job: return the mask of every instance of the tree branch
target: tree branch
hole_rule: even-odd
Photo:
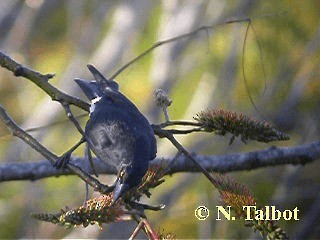
[[[73,97],[63,92],[56,88],[48,82],[50,78],[54,78],[54,74],[42,74],[18,63],[4,53],[0,51],[0,66],[5,68],[14,73],[15,76],[20,76],[26,78],[30,80],[49,95],[52,99],[52,100],[60,102],[61,104],[66,103],[76,106],[86,111],[89,111],[89,104],[83,101],[78,98]]]
[[[218,155],[193,155],[194,158],[200,163],[202,167],[209,171],[223,173],[236,171],[251,170],[270,166],[293,165],[303,165],[320,159],[320,141],[293,147],[283,147],[281,148],[273,147],[263,150],[245,153]],[[46,160],[42,161],[25,163],[17,162],[1,164],[0,167],[0,182],[16,180],[35,180],[53,176],[60,176],[74,174],[68,170],[58,170],[52,167],[52,165]],[[150,162],[151,166],[162,164],[166,166],[170,163],[170,167],[167,174],[171,174],[179,172],[198,172],[199,170],[195,166],[186,156],[182,154],[171,163],[172,159],[158,158]],[[115,168],[105,162],[95,158],[94,163],[98,174],[116,174],[117,172]],[[87,160],[83,158],[72,157],[71,164],[78,166],[86,172],[91,173],[93,172]]]

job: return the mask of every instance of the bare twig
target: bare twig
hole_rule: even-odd
[[[178,120],[171,121],[173,120],[166,122],[165,122],[158,125],[161,129],[162,128],[169,126],[198,126],[198,127],[202,126],[202,124],[198,122],[194,121]]]
[[[211,183],[215,184],[215,181],[211,174],[190,154],[174,137],[172,133],[166,130],[158,129],[157,128],[158,133],[159,131],[162,137],[166,137],[178,150],[178,151],[182,153],[190,160],[191,160],[198,170],[202,172],[208,179]]]
[[[68,103],[65,102],[62,104],[65,110],[66,114],[69,119],[75,126],[79,132],[84,138],[85,136],[85,134],[79,123],[76,119],[71,111],[70,106]]]
[[[265,119],[265,117],[259,109],[254,100],[249,89],[247,80],[245,72],[245,55],[247,43],[247,40],[249,32],[250,26],[252,30],[255,35],[255,31],[252,24],[251,19],[248,19],[248,25],[247,25],[245,34],[244,41],[242,49],[242,76],[244,81],[244,85],[249,98],[250,102],[259,115],[264,119]],[[258,41],[256,35],[255,38],[258,48],[260,58],[260,62],[262,66],[263,75],[264,79],[264,90],[266,87],[266,74],[263,62],[262,56],[262,52],[260,44]]]
[[[206,26],[202,26],[192,31],[178,36],[154,43],[153,45],[136,57],[129,61],[125,64],[113,74],[108,78],[110,79],[114,79],[127,68],[131,65],[137,61],[141,59],[155,49],[163,45],[177,41],[186,38],[191,37],[197,34],[202,31],[208,32],[208,30],[210,30],[219,26],[224,25],[235,23],[246,22],[251,22],[250,18],[245,18],[241,19],[237,19],[229,20],[218,23],[211,25]]]
[[[166,129],[164,130],[172,134],[188,134],[194,132],[206,132],[201,123],[194,121],[181,121],[177,120],[175,121],[167,121],[163,123],[157,124],[159,125],[152,124],[152,126],[155,132],[155,134],[159,136],[162,134],[159,135],[159,129],[161,129],[165,128],[169,126],[178,126],[193,127],[195,128],[183,129]]]
[[[98,177],[97,170],[96,172],[95,166],[93,162],[93,160],[90,148],[88,142],[86,142],[85,147],[85,158],[88,159],[92,172],[96,177]]]
[[[30,80],[49,95],[53,100],[62,103],[64,102],[69,104],[74,105],[86,111],[89,111],[89,104],[77,98],[71,96],[63,92],[56,88],[47,81],[55,75],[53,74],[48,74],[44,75],[18,63],[4,53],[0,51],[0,66],[5,68],[14,73],[15,76],[19,76],[24,77]]]
[[[205,132],[203,128],[201,127],[197,127],[199,128],[194,128],[185,130],[171,129],[167,129],[166,131],[170,132],[172,134],[188,134],[194,132]]]
[[[132,240],[136,238],[140,230],[143,228],[143,229],[145,233],[148,237],[148,239],[153,240],[158,240],[159,238],[157,233],[151,226],[147,219],[143,218],[140,217],[138,221],[138,217],[136,220],[138,223],[137,227],[135,229],[129,239]]]
[[[13,135],[21,139],[38,152],[40,153],[46,158],[47,158],[53,165],[58,158],[58,157],[52,153],[35,139],[30,135],[27,133],[16,124],[7,113],[5,109],[0,105],[0,118],[2,121],[7,127],[11,132]]]
[[[132,240],[136,238],[139,232],[143,226],[143,222],[141,221],[140,221],[137,226],[134,230],[130,237],[129,236],[129,240]]]

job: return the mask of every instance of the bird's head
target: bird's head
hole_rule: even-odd
[[[113,202],[116,202],[119,198],[123,196],[123,194],[129,190],[129,185],[125,183],[121,183],[120,181],[117,181],[115,187],[113,191]]]
[[[132,173],[132,167],[129,165],[122,167],[119,172],[118,176],[115,183],[115,187],[113,191],[113,202],[116,202],[119,198],[123,196],[123,195],[130,187],[128,180],[129,180],[128,178]]]
[[[113,202],[115,202],[121,197],[123,197],[126,192],[133,187],[138,187],[141,182],[142,178],[145,173],[146,172],[140,169],[144,167],[140,166],[139,165],[139,169],[135,168],[134,169],[130,163],[130,165],[124,166],[120,171],[117,178],[115,183],[115,187],[113,191]]]
[[[90,82],[85,80],[79,79],[75,79],[75,81],[80,87],[87,97],[91,100],[98,98],[100,98],[104,95],[107,95],[111,93],[115,93],[119,92],[119,86],[115,81],[106,79],[93,65],[88,64],[87,67],[94,77],[95,80]]]

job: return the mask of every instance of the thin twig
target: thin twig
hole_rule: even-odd
[[[189,134],[195,132],[205,132],[203,128],[201,127],[197,128],[194,128],[186,130],[171,129],[167,129],[165,130],[173,134]]]
[[[166,122],[167,122],[171,121],[169,120],[169,116],[167,108],[167,106],[163,106],[162,108],[165,118]]]
[[[157,233],[151,226],[147,219],[142,219],[142,221],[144,225],[145,232],[146,232],[149,238],[149,239],[154,240],[158,240],[159,238]]]
[[[79,132],[82,136],[83,137],[85,137],[85,133],[81,127],[79,123],[76,119],[71,111],[69,103],[63,102],[62,105],[64,107],[66,114],[69,119],[75,126]]]
[[[30,135],[27,133],[16,124],[7,113],[5,109],[0,105],[0,118],[2,121],[7,127],[11,132],[13,135],[21,139],[38,152],[40,153],[48,160],[54,165],[55,161],[59,158],[42,145],[35,139]]]
[[[266,118],[263,113],[259,110],[258,106],[256,105],[252,95],[248,86],[249,85],[246,77],[245,70],[245,54],[247,45],[247,41],[249,32],[250,27],[251,28],[255,36],[256,42],[258,46],[258,49],[260,58],[260,62],[262,66],[263,75],[264,79],[264,90],[262,91],[265,91],[266,87],[266,73],[263,62],[262,56],[262,52],[261,47],[254,30],[251,19],[248,19],[248,24],[246,28],[244,40],[242,48],[242,75],[244,83],[245,88],[249,98],[250,102],[259,115],[264,119],[266,119]]]
[[[128,238],[131,240],[135,239],[137,236],[140,230],[143,228],[145,233],[148,237],[148,239],[153,240],[158,240],[159,238],[157,233],[151,226],[147,219],[140,217],[135,220],[139,223],[138,224],[131,236]]]
[[[235,23],[246,22],[251,21],[250,18],[245,18],[241,19],[237,19],[229,20],[219,23],[211,25],[206,26],[202,26],[190,32],[171,38],[161,41],[155,43],[150,47],[139,55],[129,61],[120,68],[113,73],[109,78],[110,79],[114,79],[127,68],[131,65],[137,61],[141,59],[155,49],[163,45],[177,41],[186,38],[193,36],[202,31],[208,32],[208,30],[210,30],[219,26],[224,25]]]
[[[90,166],[93,174],[97,177],[98,177],[98,174],[96,170],[95,166],[93,162],[93,160],[90,148],[88,142],[86,142],[85,147],[85,156],[87,160],[88,158]]]
[[[86,141],[86,135],[84,131],[81,127],[79,123],[74,116],[70,108],[69,104],[65,103],[62,104],[66,112],[67,117],[69,118],[72,123],[73,121],[73,123],[79,132],[82,136],[83,143],[84,142],[86,142],[85,150],[85,154],[89,162],[92,169],[93,174],[97,177],[98,177],[98,174],[97,174],[93,164],[92,157],[89,145],[88,144]],[[78,146],[76,145],[71,149],[75,149],[70,152],[70,149],[68,152],[72,153]]]
[[[173,120],[169,121],[156,125],[155,126],[157,127],[164,128],[168,126],[202,126],[202,124],[198,122],[194,121],[180,120],[174,120],[172,121]]]
[[[47,125],[46,125],[24,129],[24,131],[29,133],[32,132],[44,130],[61,124],[65,124],[70,119],[65,119],[61,120],[55,121]],[[85,117],[89,115],[86,113],[82,114],[75,116],[76,119]],[[0,135],[0,139],[5,137],[10,136],[10,134]]]
[[[157,132],[161,132],[161,136],[164,137],[165,137],[177,148],[179,152],[183,153],[188,159],[192,161],[197,168],[206,176],[211,183],[215,185],[216,181],[215,180],[209,172],[193,157],[180,143],[176,140],[171,132],[159,128]]]
[[[140,221],[137,226],[134,230],[130,237],[129,236],[129,240],[132,240],[136,238],[139,232],[143,226],[143,222],[141,221]]]
[[[216,182],[215,180],[209,172],[193,157],[178,141],[174,138],[173,134],[165,130],[162,130],[162,136],[166,137],[177,149],[185,155],[188,159],[192,161],[197,168],[206,176],[211,183],[215,184]]]

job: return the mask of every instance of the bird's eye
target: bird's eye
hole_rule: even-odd
[[[127,174],[125,168],[121,169],[121,170],[119,174],[119,178],[121,183],[125,183],[124,182],[127,177]]]
[[[123,178],[125,174],[125,170],[123,169],[120,173],[120,178]]]

